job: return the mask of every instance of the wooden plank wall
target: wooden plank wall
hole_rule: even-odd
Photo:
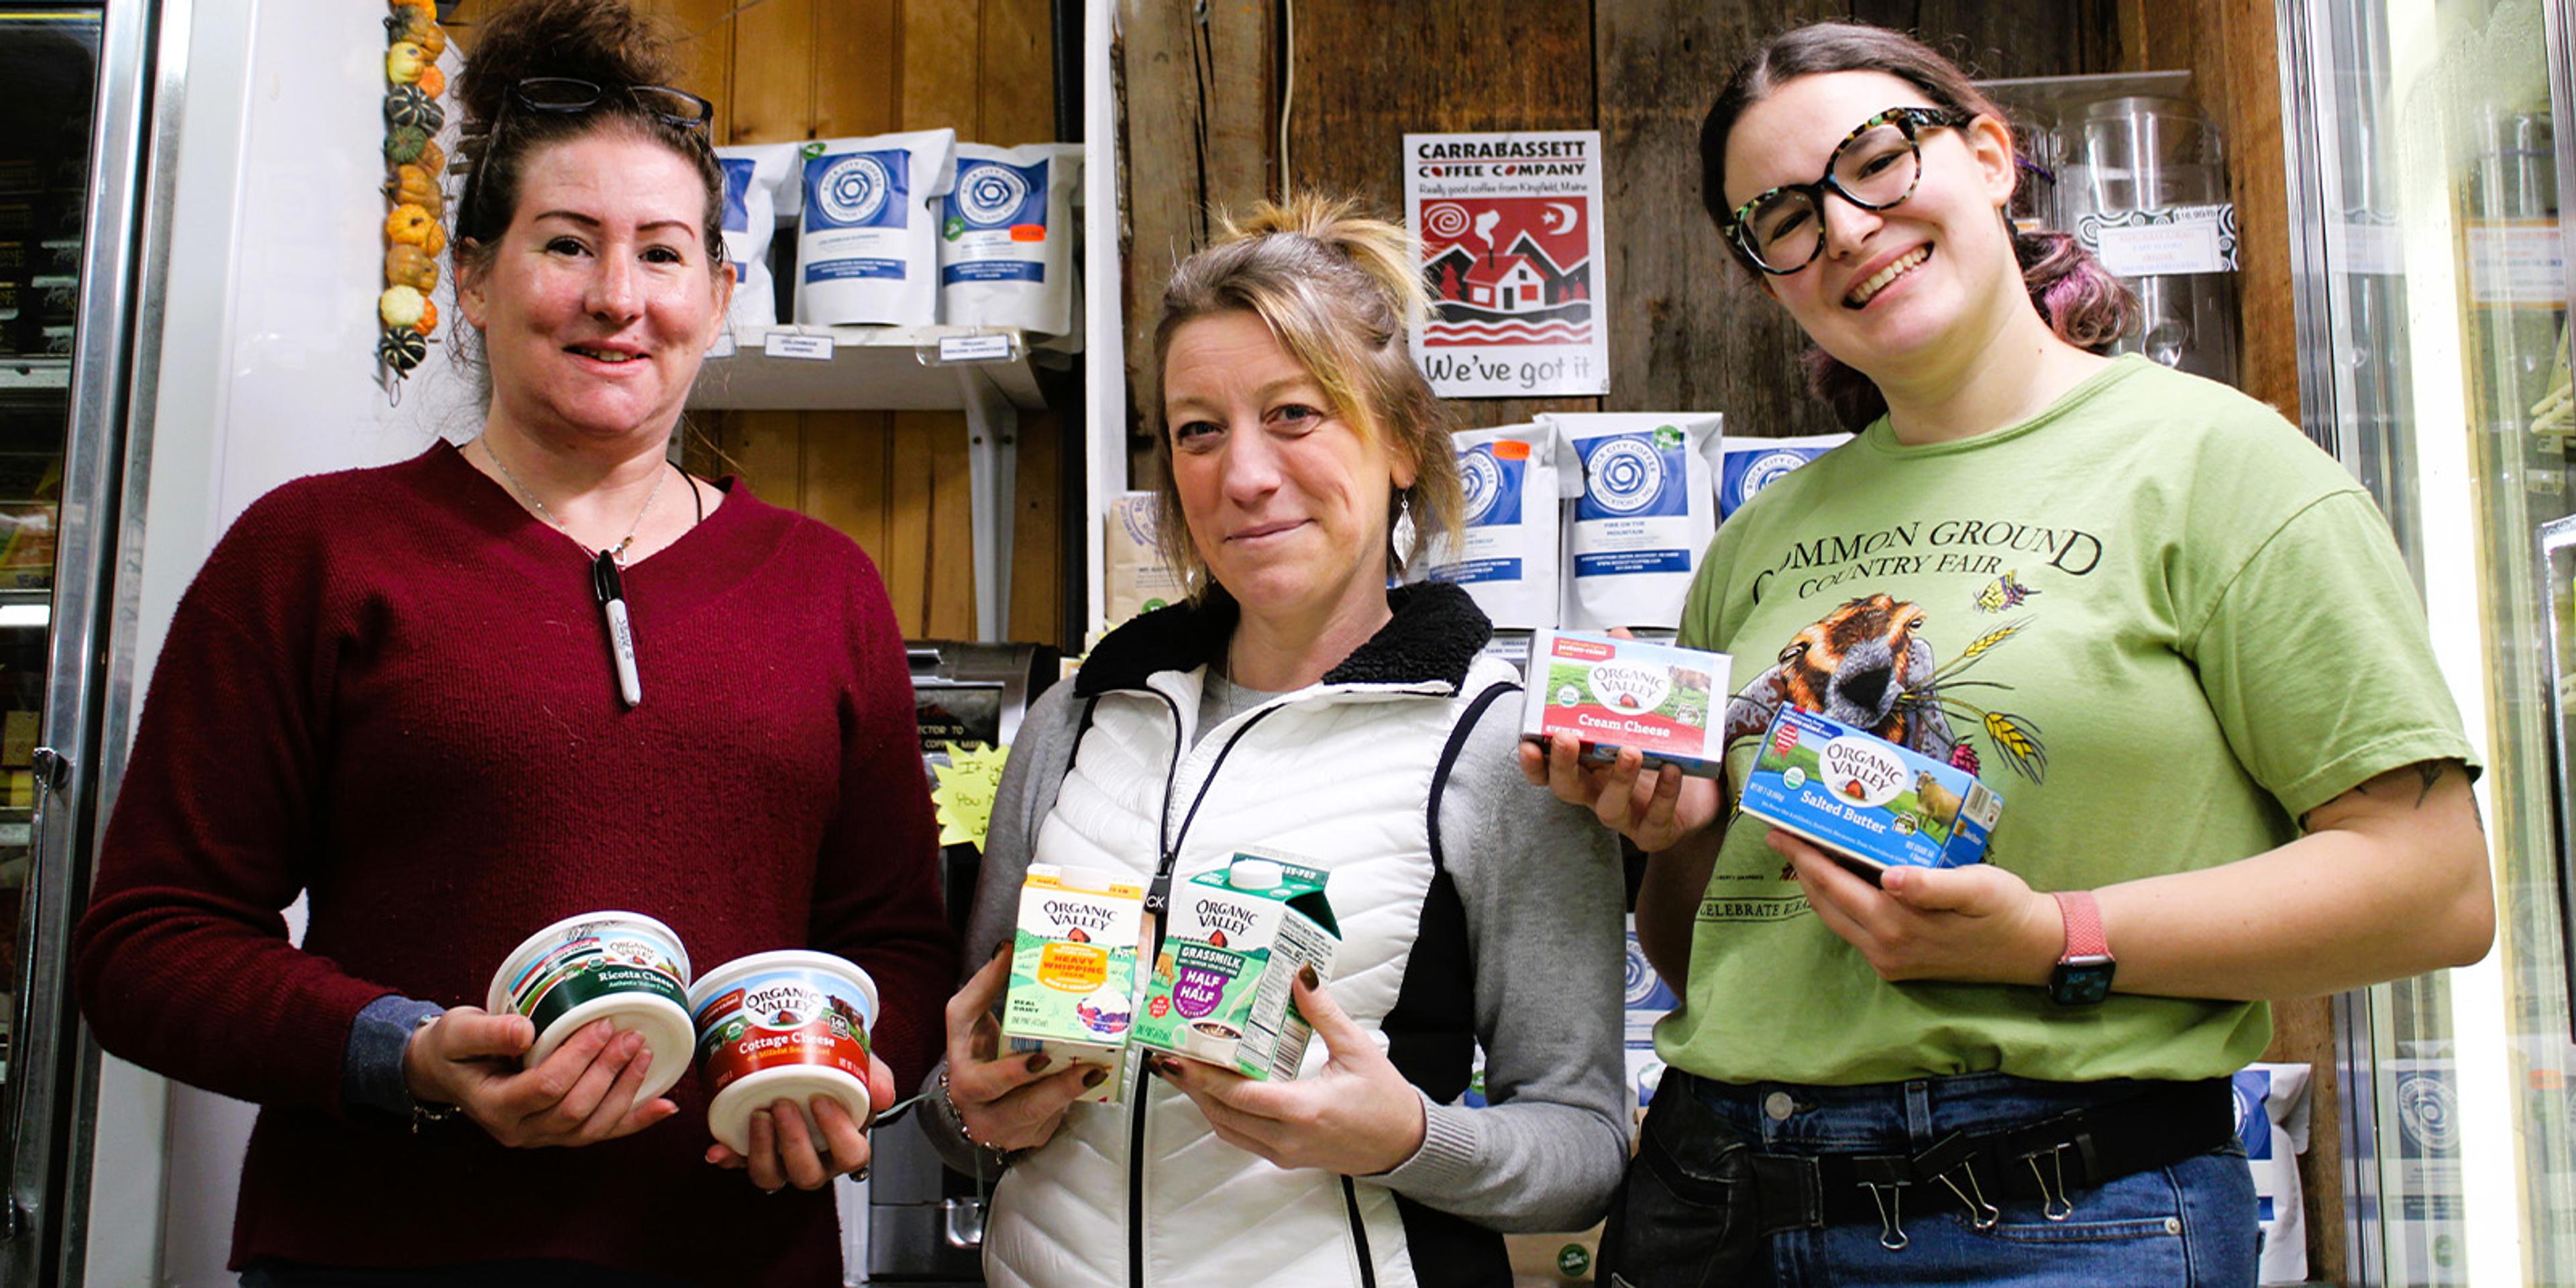
[[[1044,0],[721,0],[635,0],[672,21],[688,68],[682,84],[715,102],[714,135],[727,144],[790,141],[950,126],[962,140],[1009,146],[1055,137],[1050,5]],[[908,637],[972,638],[975,632],[966,428],[962,412],[774,412],[694,414],[685,451],[691,470],[706,475],[738,474],[758,497],[820,518],[854,537],[876,561]],[[1020,429],[1009,638],[1057,643],[1065,631],[1059,531],[1060,428],[1053,414],[1023,414]],[[460,42],[470,41],[472,19],[490,0],[468,0],[455,19]]]

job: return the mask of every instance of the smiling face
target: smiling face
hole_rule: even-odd
[[[1910,198],[1883,211],[1866,211],[1834,195],[1823,204],[1824,244],[1815,260],[1792,274],[1762,276],[1763,284],[1823,350],[1884,384],[1960,359],[2001,332],[2015,308],[2028,309],[2020,272],[2000,213],[2016,179],[2008,132],[1996,119],[1984,115],[1961,127],[1920,130],[1921,173]],[[1725,198],[1734,206],[1776,186],[1814,182],[1853,127],[1892,106],[1938,107],[1919,86],[1875,70],[1810,75],[1788,81],[1740,115],[1726,139]]]
[[[1412,468],[1329,410],[1323,388],[1252,312],[1234,311],[1204,316],[1175,330],[1165,352],[1163,386],[1174,483],[1194,548],[1215,579],[1237,599],[1246,615],[1318,627],[1342,612],[1384,612],[1389,504],[1394,491],[1412,483]]]
[[[619,128],[607,128],[543,148],[525,159],[517,209],[487,261],[459,279],[459,302],[468,321],[481,331],[492,387],[491,420],[537,436],[594,440],[667,437],[722,319],[732,283],[702,239],[706,190],[694,165],[669,147]]]

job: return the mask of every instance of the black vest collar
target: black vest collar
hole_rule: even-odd
[[[1449,583],[1424,583],[1393,588],[1387,594],[1393,617],[1384,627],[1323,677],[1323,684],[1411,685],[1443,681],[1453,692],[1463,687],[1468,669],[1492,633],[1489,620],[1464,589]],[[1142,689],[1155,671],[1194,669],[1216,659],[1229,640],[1240,614],[1237,603],[1220,586],[1197,601],[1183,601],[1143,614],[1110,633],[1093,651],[1076,676],[1076,694],[1087,697],[1122,689]]]

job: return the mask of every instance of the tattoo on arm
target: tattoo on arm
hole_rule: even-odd
[[[2443,771],[2445,762],[2435,761],[2418,762],[2415,767],[2421,779],[2421,785],[2415,808],[2422,808],[2434,788],[2438,783]]]

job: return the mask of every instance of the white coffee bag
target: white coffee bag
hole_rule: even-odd
[[[943,129],[812,142],[802,147],[799,272],[795,295],[795,320],[804,325],[930,325],[937,320],[938,221],[933,199],[947,193],[954,179],[954,130]]]
[[[722,226],[724,257],[734,273],[735,285],[728,311],[728,325],[740,327],[765,327],[777,324],[775,288],[769,261],[782,195],[800,192],[790,177],[798,171],[800,144],[783,143],[717,148],[716,153],[725,184]]]
[[[2307,1280],[2303,1196],[2296,1158],[2308,1148],[2311,1065],[2302,1064],[2254,1064],[2233,1075],[2237,1129],[2254,1177],[2260,1233],[2259,1278],[2264,1285],[2303,1283]]]
[[[1081,171],[1082,148],[1075,144],[1033,144],[1009,149],[959,142],[954,187],[944,199],[939,247],[942,322],[958,325],[1019,327],[1035,336],[1063,334],[1074,327],[1075,221],[1071,210]]]
[[[1565,523],[1560,627],[1575,630],[1605,630],[1617,627],[1677,628],[1691,581],[1717,526],[1714,463],[1723,446],[1719,413],[1585,413],[1541,415],[1557,430],[1560,490],[1574,502]]]
[[[1462,584],[1498,629],[1548,628],[1557,624],[1560,508],[1555,426],[1541,422],[1455,432],[1452,437],[1465,500],[1463,544],[1458,548],[1436,538],[1425,559],[1427,579]]]
[[[1848,433],[1782,438],[1727,437],[1718,471],[1718,512],[1721,523],[1764,487],[1852,438]]]

